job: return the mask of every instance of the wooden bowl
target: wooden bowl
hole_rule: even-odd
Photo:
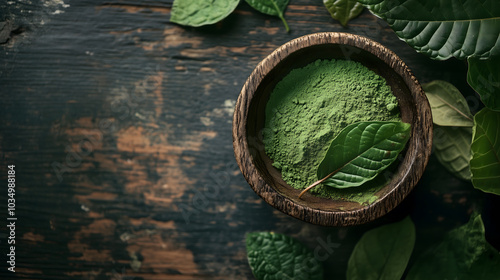
[[[269,204],[288,215],[310,223],[327,226],[347,226],[365,223],[373,220],[392,210],[404,199],[417,183],[423,173],[431,152],[432,140],[432,119],[429,103],[419,83],[405,64],[396,54],[378,43],[364,37],[346,33],[317,33],[295,39],[281,46],[260,62],[251,74],[242,89],[236,104],[233,122],[233,143],[236,160],[244,176],[253,190]],[[265,116],[265,107],[271,93],[277,83],[293,69],[303,67],[318,59],[349,59],[359,62],[386,79],[394,94],[398,99],[402,120],[412,125],[412,133],[405,150],[402,152],[403,158],[389,183],[377,192],[378,199],[370,205],[362,205],[358,203],[317,197],[311,194],[304,195],[301,200],[297,197],[301,191],[291,187],[282,179],[280,171],[272,166],[272,160],[266,155],[261,133],[264,126]]]

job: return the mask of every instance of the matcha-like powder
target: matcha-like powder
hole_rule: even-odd
[[[324,157],[332,140],[348,125],[362,121],[400,121],[397,99],[384,79],[358,62],[346,60],[318,60],[302,68],[294,69],[275,86],[266,107],[266,117],[263,138],[266,153],[273,161],[273,166],[281,170],[282,177],[288,184],[297,189],[303,189],[318,180],[317,175],[317,168]],[[344,189],[338,189],[321,185],[310,191],[318,196],[362,203],[371,203],[377,198],[375,194],[383,185],[386,181],[379,178],[373,182],[368,182],[359,187]]]

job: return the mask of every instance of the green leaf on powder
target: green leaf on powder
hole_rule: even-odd
[[[472,88],[479,94],[483,103],[491,110],[500,111],[500,56],[496,56],[486,60],[482,60],[475,58],[468,58],[468,66],[467,81]]]
[[[434,153],[441,164],[451,173],[455,176],[463,180],[471,180],[471,174],[469,164],[471,153],[472,131],[472,127],[464,127],[444,126],[434,125],[433,138]]]
[[[500,40],[498,40],[500,33],[500,7],[497,0],[462,0],[458,1],[440,0],[358,0],[364,4],[376,15],[387,21],[397,35],[416,50],[438,60],[443,60],[453,57],[464,59],[470,57],[478,57],[487,58],[500,54]]]
[[[172,8],[170,21],[183,25],[196,27],[206,25],[213,24],[227,17],[232,12],[233,12],[239,3],[239,0],[214,0],[210,1],[200,0],[175,0]]]
[[[249,5],[258,11],[265,14],[274,16],[278,16],[282,21],[285,26],[287,32],[289,32],[289,27],[284,17],[283,13],[287,6],[289,2],[289,0],[245,0]]]
[[[422,254],[411,268],[406,280],[451,279],[497,279],[500,274],[500,253],[486,241],[484,233],[485,229],[480,215],[473,215],[467,224],[460,227],[449,232],[441,243]]]
[[[422,85],[430,104],[434,123],[441,126],[454,126],[473,127],[473,117],[469,109],[467,102],[458,89],[451,84],[445,81],[436,80],[429,83]]]
[[[321,263],[315,259],[313,253],[306,247],[295,239],[282,234],[278,234],[270,232],[256,232],[254,233],[248,233],[246,237],[246,245],[248,261],[254,275],[259,280],[281,280],[285,279],[306,280],[323,280],[323,269]]]
[[[348,21],[358,16],[361,12],[363,10],[364,6],[356,0],[323,0],[325,6],[331,15],[333,19],[339,20],[342,25],[346,26]]]
[[[317,174],[319,179],[324,178],[333,173],[335,173],[323,181],[326,185],[337,188],[341,188],[356,187],[373,178],[392,163],[403,149],[410,136],[411,129],[410,124],[399,122],[395,122],[374,121],[372,122],[360,122],[350,125],[343,129],[337,137],[332,142],[323,160],[319,165]]]
[[[474,120],[473,135],[471,147],[472,155],[470,162],[470,168],[472,175],[472,182],[475,188],[479,189],[485,192],[500,195],[500,112],[497,112],[484,108],[474,116]]]
[[[415,227],[409,216],[403,220],[399,222],[379,227],[365,233],[356,245],[352,253],[348,262],[347,273],[347,280],[370,280],[372,279],[377,280],[381,279],[388,280],[400,280],[405,270],[413,250],[416,236],[415,231]]]

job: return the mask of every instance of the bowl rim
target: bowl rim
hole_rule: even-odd
[[[392,51],[381,44],[363,36],[340,32],[322,32],[310,34],[293,39],[280,46],[260,62],[252,72],[243,86],[236,103],[233,118],[232,134],[234,154],[240,170],[251,187],[262,199],[275,208],[288,215],[309,223],[326,226],[348,226],[366,223],[384,215],[399,205],[415,186],[423,174],[431,153],[432,143],[432,117],[429,103],[419,83],[405,63]],[[394,188],[373,203],[355,210],[339,211],[322,210],[309,207],[296,202],[283,195],[270,186],[259,173],[250,154],[247,139],[246,119],[248,115],[248,106],[256,91],[258,86],[273,68],[290,55],[303,48],[327,44],[347,45],[361,49],[374,55],[389,66],[401,77],[408,89],[416,105],[416,114],[410,140],[415,137],[417,141],[414,148],[414,156],[402,178]]]

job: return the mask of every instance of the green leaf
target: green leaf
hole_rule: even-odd
[[[274,16],[278,16],[282,21],[285,26],[287,32],[289,32],[289,27],[284,17],[283,13],[287,6],[289,2],[289,0],[245,0],[249,5],[258,11],[262,13]]]
[[[409,216],[403,220],[399,222],[379,227],[365,233],[355,247],[353,252],[350,257],[347,269],[347,280],[354,280],[358,279],[363,280],[379,279],[390,280],[400,280],[405,270],[413,250],[416,236],[415,231],[415,227]]]
[[[484,226],[480,215],[472,216],[468,223],[460,227],[449,232],[442,242],[420,256],[411,268],[406,280],[451,279],[497,279],[500,274],[500,255],[497,250],[490,245],[486,240],[484,234]]]
[[[500,111],[500,55],[487,60],[482,60],[475,58],[468,58],[468,66],[467,81],[472,88],[479,94],[483,103],[491,110]]]
[[[365,182],[370,180],[387,167],[393,162],[404,147],[410,135],[410,124],[399,122],[391,122],[375,121],[373,122],[361,122],[350,125],[343,129],[337,137],[332,142],[323,160],[319,165],[317,174],[320,179],[332,175],[323,182],[329,186],[337,188],[346,188],[359,186]]]
[[[196,27],[206,25],[213,24],[227,17],[230,13],[234,11],[240,0],[214,0],[210,1],[200,0],[175,0],[172,8],[170,21],[183,25],[192,26]]]
[[[492,193],[500,195],[500,112],[497,112],[484,108],[474,116],[473,138],[471,146],[472,156],[470,163],[470,167],[472,175],[472,182],[475,188],[479,189],[485,192]]]
[[[398,36],[419,52],[426,54],[435,59],[444,60],[453,57],[461,59],[472,57],[481,57],[486,58],[500,54],[500,40],[498,40],[500,33],[500,6],[496,0],[366,0],[358,0],[364,4],[376,15],[387,21]]]
[[[434,124],[445,126],[456,126],[473,127],[473,117],[469,109],[467,102],[458,89],[451,84],[445,81],[436,80],[426,84],[422,85],[431,106],[432,115]]]
[[[348,21],[358,16],[364,8],[363,5],[356,0],[323,0],[325,6],[331,15],[333,19],[339,20],[342,25],[346,26]]]
[[[305,280],[323,280],[323,269],[321,264],[314,257],[312,252],[298,241],[292,238],[282,234],[263,232],[247,233],[246,240],[246,244],[248,261],[254,275],[259,280],[285,280],[290,279],[299,280],[303,279]]]
[[[434,125],[433,138],[434,153],[441,164],[451,173],[457,177],[464,180],[471,180],[471,174],[469,164],[471,153],[472,131],[472,127],[462,127],[442,126]]]

